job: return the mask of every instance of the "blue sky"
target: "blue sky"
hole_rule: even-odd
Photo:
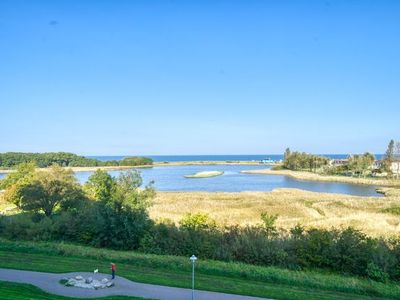
[[[317,153],[352,153],[368,151],[383,153],[390,138],[400,139],[400,1],[126,1],[34,1],[0,0],[0,151],[69,151],[85,155],[152,154],[249,154],[282,153],[285,147]]]

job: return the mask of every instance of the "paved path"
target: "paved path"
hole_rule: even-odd
[[[66,287],[58,282],[65,277],[74,277],[80,275],[86,278],[90,276],[95,279],[109,278],[110,275],[79,272],[73,273],[47,273],[9,269],[4,269],[0,268],[0,281],[8,281],[22,283],[26,283],[34,285],[49,293],[54,294],[72,297],[83,298],[88,298],[115,295],[133,296],[151,299],[168,300],[191,300],[191,290],[187,289],[140,283],[133,282],[122,277],[116,276],[115,282],[115,286],[107,289],[91,290],[75,287]],[[260,300],[266,298],[261,298],[204,291],[195,291],[195,300]]]

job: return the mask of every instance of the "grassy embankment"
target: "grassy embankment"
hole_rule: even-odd
[[[224,172],[218,171],[205,171],[201,172],[198,172],[192,175],[186,175],[183,177],[188,178],[206,178],[219,176],[223,174],[224,174]]]
[[[331,182],[335,182],[355,184],[370,185],[392,187],[400,187],[400,180],[396,179],[374,178],[353,177],[340,175],[325,175],[304,171],[280,170],[264,169],[259,170],[254,170],[242,171],[242,173],[249,174],[281,175],[288,176],[300,180],[314,181]]]
[[[206,192],[158,192],[153,205],[150,209],[150,215],[152,219],[168,218],[177,223],[186,213],[200,212],[208,214],[220,224],[238,224],[242,225],[260,223],[260,213],[265,211],[271,214],[278,214],[277,226],[284,229],[292,228],[299,223],[307,227],[331,228],[346,227],[351,226],[373,236],[388,236],[400,234],[400,189],[385,188],[386,197],[363,197],[340,194],[319,193],[293,189],[277,189],[271,192],[212,193]]]
[[[198,289],[282,299],[395,299],[400,299],[400,287],[394,283],[380,283],[361,278],[306,271],[292,271],[269,267],[261,267],[235,263],[229,263],[206,260],[200,258],[196,267],[196,285]],[[116,251],[56,243],[45,243],[15,242],[0,240],[0,267],[58,273],[76,271],[90,271],[98,267],[101,272],[107,272],[110,260],[116,262],[118,266],[118,275],[140,282],[190,288],[191,282],[191,267],[189,259],[185,257],[148,255],[132,252]]]
[[[38,299],[43,300],[64,300],[77,299],[74,298],[59,296],[47,293],[40,289],[34,286],[28,284],[24,284],[0,281],[0,299],[5,300],[18,300],[25,299],[34,300]],[[121,296],[109,296],[111,297],[91,298],[89,299],[96,300],[140,300],[144,298]]]

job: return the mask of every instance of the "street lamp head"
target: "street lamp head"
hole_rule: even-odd
[[[198,258],[194,255],[193,254],[190,258],[190,259],[192,262],[193,264],[197,259]]]

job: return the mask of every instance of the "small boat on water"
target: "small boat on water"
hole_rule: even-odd
[[[270,158],[265,158],[267,159],[263,159],[259,162],[262,164],[273,164],[276,162]]]

